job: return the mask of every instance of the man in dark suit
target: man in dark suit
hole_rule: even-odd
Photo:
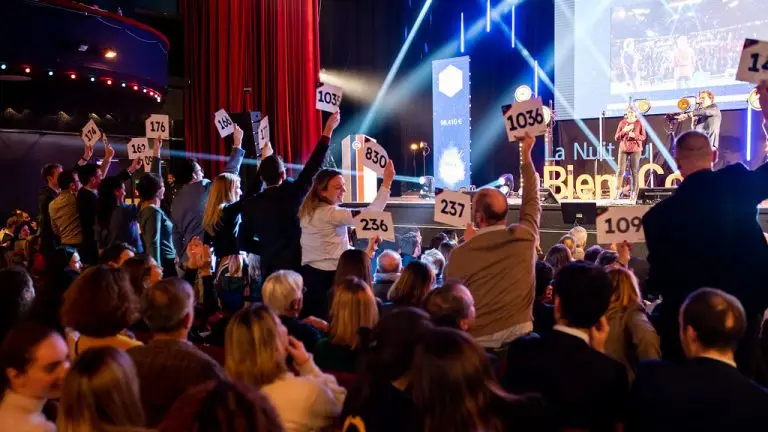
[[[320,169],[328,151],[332,134],[340,120],[340,113],[334,113],[327,121],[323,134],[296,180],[287,179],[282,160],[276,155],[267,156],[261,163],[258,174],[267,186],[264,190],[249,198],[243,203],[242,220],[240,227],[240,239],[243,250],[260,255],[262,276],[265,279],[277,270],[291,270],[299,272],[301,267],[301,247],[300,243],[301,231],[298,215],[300,207],[312,184],[314,176]],[[260,188],[260,183],[253,187],[257,192]]]
[[[684,350],[689,360],[683,363],[675,363],[656,361],[641,363],[629,400],[626,427],[626,431],[737,431],[760,430],[768,425],[768,392],[738,372],[734,358],[734,352],[745,332],[747,326],[744,309],[736,298],[719,290],[704,288],[692,293],[685,302],[680,313],[680,331]]]
[[[102,179],[102,172],[100,167],[95,164],[87,164],[79,168],[78,173],[83,186],[77,193],[77,208],[80,218],[82,234],[82,243],[78,251],[83,264],[88,265],[96,264],[98,260],[98,252],[95,234],[96,212],[98,197],[98,188]]]
[[[707,136],[698,131],[688,131],[677,139],[676,163],[684,179],[674,195],[657,204],[647,212],[643,219],[650,268],[647,288],[650,293],[661,294],[663,300],[658,309],[658,331],[661,338],[664,359],[683,359],[678,330],[678,312],[685,298],[696,289],[706,286],[720,289],[738,298],[746,311],[748,329],[737,353],[738,368],[750,377],[756,377],[759,356],[757,341],[762,314],[768,305],[768,292],[754,283],[768,280],[768,247],[757,219],[757,205],[768,197],[768,165],[763,165],[752,172],[739,162],[717,171],[711,169],[717,153],[711,146]]]
[[[554,282],[554,311],[556,324],[552,331],[541,336],[528,336],[520,338],[511,343],[507,355],[507,374],[504,386],[513,393],[541,393],[549,403],[555,423],[559,428],[572,428],[592,430],[612,430],[623,418],[623,410],[628,388],[627,374],[622,364],[602,353],[609,329],[605,316],[613,290],[611,282],[605,270],[592,264],[584,262],[573,262],[559,272]]]

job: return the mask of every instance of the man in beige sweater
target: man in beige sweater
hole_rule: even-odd
[[[483,188],[475,195],[472,207],[477,230],[469,224],[464,236],[466,242],[453,251],[445,272],[445,280],[459,280],[470,290],[475,300],[476,320],[470,332],[479,344],[487,348],[498,348],[533,330],[532,306],[534,302],[536,249],[539,239],[539,224],[541,209],[538,193],[539,182],[533,164],[531,153],[535,141],[533,137],[527,136],[522,141],[522,168],[523,192],[519,223],[506,226],[508,204],[504,195],[495,188]]]

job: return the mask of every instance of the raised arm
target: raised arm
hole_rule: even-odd
[[[100,166],[100,168],[102,175],[102,179],[108,175],[109,166],[115,154],[115,150],[111,146],[108,141],[106,134],[102,130],[102,141],[105,147],[105,156]]]
[[[538,192],[539,180],[534,168],[532,157],[532,149],[535,143],[535,138],[528,135],[524,137],[520,138],[522,145],[523,159],[521,168],[523,187],[522,201],[520,211],[520,224],[530,229],[536,237],[539,237],[539,223],[542,210]]]
[[[239,126],[235,124],[235,130],[233,136],[234,140],[232,150],[228,161],[224,169],[224,172],[238,174],[245,154],[245,152],[242,148],[243,131]]]
[[[73,168],[75,170],[76,170],[80,167],[88,163],[91,158],[93,154],[93,147],[87,146],[89,145],[84,145],[84,152],[82,157],[81,157]]]
[[[307,194],[312,184],[313,178],[321,168],[324,160],[329,148],[333,132],[340,122],[340,112],[336,112],[330,116],[326,123],[323,134],[314,149],[301,172],[298,176],[295,183],[299,189],[302,196]]]

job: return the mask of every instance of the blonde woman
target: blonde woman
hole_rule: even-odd
[[[111,347],[91,348],[77,358],[64,381],[61,400],[58,411],[57,427],[59,432],[86,432],[116,430],[133,430],[144,427],[145,421],[139,394],[138,380],[134,366],[129,356],[123,352]]]
[[[339,259],[344,251],[351,249],[346,229],[354,224],[352,210],[339,207],[342,202],[346,189],[345,180],[339,171],[324,168],[315,177],[311,188],[300,208],[299,216],[302,232],[301,236],[302,258],[302,273],[307,289],[305,300],[305,314],[312,315],[326,320],[328,312],[328,292],[331,288]],[[395,169],[390,159],[385,167],[382,184],[373,202],[365,210],[382,212],[389,198],[391,186],[395,176]]]
[[[257,303],[238,312],[232,317],[227,327],[225,345],[226,371],[232,380],[253,386],[266,396],[275,408],[286,431],[308,431],[319,430],[329,426],[340,413],[346,396],[346,391],[338,385],[334,377],[322,373],[315,364],[311,355],[307,353],[302,343],[288,335],[288,331],[268,306]],[[300,376],[295,376],[287,367],[286,360],[289,355]]]
[[[240,252],[238,245],[237,238],[243,201],[239,200],[242,195],[240,178],[236,173],[224,172],[215,178],[211,187],[202,220],[202,227],[204,231],[204,243],[211,246],[217,259],[215,285],[220,289],[208,290],[205,294],[204,302],[208,311],[220,303],[225,312],[233,312],[243,307],[246,298],[249,294],[249,281],[246,256]],[[241,147],[243,133],[240,128],[236,126],[233,146],[237,148]],[[217,298],[217,292],[221,292],[221,298]]]
[[[317,342],[323,338],[323,333],[328,331],[328,323],[314,317],[309,317],[303,320],[299,319],[303,304],[304,283],[300,274],[290,270],[280,270],[270,275],[265,281],[262,287],[263,302],[277,314],[281,322],[287,329],[289,335],[299,340],[309,352],[313,352]]]
[[[327,370],[350,373],[355,372],[359,353],[361,350],[360,331],[368,331],[374,327],[378,321],[379,316],[376,301],[371,288],[359,278],[350,277],[334,287],[330,314],[329,337],[318,342],[315,348],[315,355],[317,363],[323,370]]]
[[[606,313],[610,331],[605,344],[605,353],[624,364],[631,382],[634,378],[636,367],[640,360],[659,359],[661,355],[658,335],[649,320],[642,303],[642,298],[639,291],[637,279],[631,271],[623,268],[612,268],[607,271],[613,283],[614,290],[609,307]]]

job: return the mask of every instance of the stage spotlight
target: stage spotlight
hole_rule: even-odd
[[[508,196],[510,192],[510,188],[508,186],[504,185],[499,188],[500,192],[504,194],[506,196]]]
[[[112,85],[113,81],[111,79],[107,79],[106,81],[107,85]]]
[[[515,90],[514,95],[516,102],[522,102],[531,99],[533,92],[531,88],[526,85],[521,85]]]
[[[7,66],[6,64],[0,64],[0,70],[4,70],[8,67]]]
[[[54,72],[52,71],[48,71],[48,76],[53,76],[54,74]]]
[[[91,82],[95,82],[95,77],[91,76],[90,79]]]
[[[543,104],[543,115],[545,123],[545,124],[549,124],[552,119],[552,113],[551,109],[547,106]]]
[[[638,99],[636,100],[635,100],[634,104],[637,109],[641,114],[645,114],[649,112],[651,108],[651,104],[649,100],[647,99]]]
[[[113,59],[117,57],[117,51],[113,49],[106,49],[103,54],[105,58],[109,59]]]
[[[125,87],[128,85],[124,82],[122,82],[121,85],[121,87]]]
[[[759,99],[759,95],[756,87],[749,94],[747,99],[750,107],[754,110],[760,111],[761,109],[761,105]]]
[[[28,74],[31,73],[31,69],[30,67],[26,67],[24,70],[24,72]]]
[[[695,104],[696,98],[695,96],[685,96],[678,100],[677,105],[678,109],[682,112],[684,112],[689,111],[694,104]]]
[[[413,143],[410,145],[410,149],[413,151],[415,151],[419,148],[418,145],[419,144]]]
[[[74,73],[70,74],[70,79],[74,80],[75,78],[76,80],[76,75],[77,74]]]

